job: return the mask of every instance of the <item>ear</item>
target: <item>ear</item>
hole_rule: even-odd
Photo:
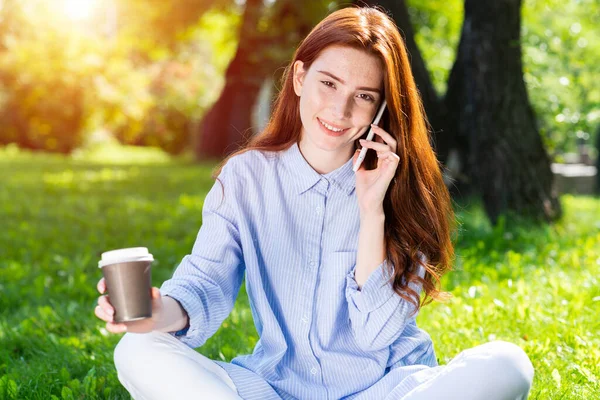
[[[293,82],[294,90],[297,96],[301,96],[302,87],[304,79],[306,72],[304,69],[304,62],[297,60],[293,66]]]

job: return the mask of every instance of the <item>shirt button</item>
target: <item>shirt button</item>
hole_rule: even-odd
[[[301,318],[302,322],[306,323],[310,322],[309,321],[308,317],[305,316]]]
[[[321,207],[317,207],[316,210],[317,215],[320,215],[322,211],[322,208]]]
[[[310,261],[309,264],[311,267],[314,267],[316,263],[314,261]]]
[[[313,367],[310,372],[314,375],[317,374],[318,370],[317,372],[317,368]]]

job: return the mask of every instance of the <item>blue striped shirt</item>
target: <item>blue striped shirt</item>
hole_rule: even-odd
[[[193,348],[203,345],[217,330],[233,308],[244,274],[253,318],[259,337],[252,354],[238,356],[229,363],[217,361],[232,378],[241,397],[248,400],[291,399],[382,399],[393,393],[396,399],[407,392],[418,383],[409,379],[412,373],[438,365],[429,334],[417,327],[412,305],[396,294],[388,281],[386,260],[376,268],[360,290],[354,278],[359,230],[359,213],[351,159],[336,170],[326,174],[318,174],[304,159],[297,144],[281,152],[265,152],[254,150],[232,157],[222,169],[218,180],[206,196],[202,213],[203,221],[191,254],[185,257],[171,278],[162,285],[161,293],[177,299],[189,315],[190,327],[179,339]]]

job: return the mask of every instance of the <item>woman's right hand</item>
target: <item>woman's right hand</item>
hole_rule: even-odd
[[[114,323],[114,309],[110,302],[109,295],[103,295],[98,298],[98,304],[95,309],[95,315],[102,320],[106,322],[106,328],[108,332],[115,333],[131,332],[136,333],[147,333],[153,331],[157,325],[157,321],[159,321],[163,310],[163,302],[162,297],[158,288],[154,287],[151,289],[152,305],[152,317],[129,322],[119,323]],[[104,294],[106,290],[105,278],[101,278],[97,285],[99,293]]]

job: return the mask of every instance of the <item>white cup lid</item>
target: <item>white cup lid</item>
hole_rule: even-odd
[[[100,269],[101,268],[107,265],[124,262],[139,261],[153,261],[153,256],[148,251],[147,247],[136,247],[134,248],[126,248],[108,251],[102,253],[101,259],[98,264]]]

